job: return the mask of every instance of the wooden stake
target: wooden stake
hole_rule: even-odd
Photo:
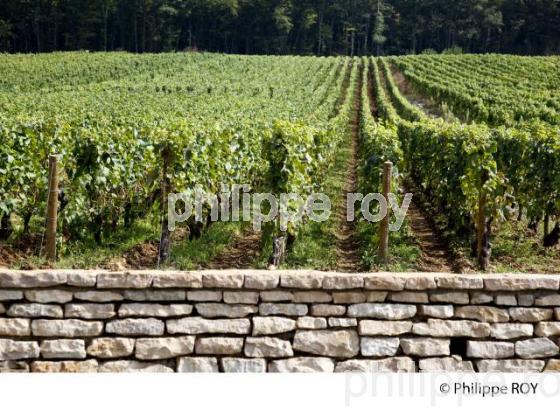
[[[46,249],[47,259],[52,262],[56,262],[56,242],[57,222],[58,200],[58,187],[59,183],[58,172],[58,155],[49,155],[49,172],[48,195],[46,226]]]
[[[170,148],[166,146],[162,152],[163,165],[162,172],[161,203],[162,220],[160,242],[158,260],[158,269],[161,264],[165,264],[168,262],[170,250],[170,238],[167,203],[170,187],[170,182],[168,176],[169,163],[171,158],[171,152]]]
[[[484,271],[487,269],[489,260],[488,253],[489,252],[488,245],[488,236],[486,220],[486,214],[485,209],[487,200],[486,195],[483,191],[483,187],[488,178],[487,172],[483,172],[481,179],[481,192],[479,193],[478,208],[476,228],[477,240],[477,260],[480,268]]]
[[[390,209],[388,195],[391,191],[391,180],[393,163],[388,161],[384,163],[383,170],[382,193],[385,198],[387,206],[387,214],[380,224],[379,235],[379,244],[378,255],[381,262],[385,264],[388,262],[389,251],[388,247],[389,243],[389,233]]]

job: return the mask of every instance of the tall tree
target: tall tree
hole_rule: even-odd
[[[495,52],[537,54],[560,53],[560,0],[395,0],[0,0],[0,51],[17,52],[40,52],[58,50],[126,50],[136,52],[156,52],[189,48],[212,51],[242,53],[349,54],[384,54],[417,53],[429,48],[439,51],[455,46],[470,52]]]
[[[372,41],[376,47],[376,55],[380,56],[380,50],[382,46],[386,42],[387,38],[385,36],[385,21],[383,13],[384,13],[384,5],[382,0],[377,0],[377,6],[375,14],[375,21],[374,25]]]

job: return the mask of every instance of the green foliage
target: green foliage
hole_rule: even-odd
[[[463,51],[461,47],[457,46],[453,46],[442,50],[441,54],[446,55],[458,55],[463,54]]]
[[[379,47],[384,44],[387,40],[385,33],[386,27],[384,13],[383,9],[384,7],[381,0],[377,0],[377,9],[375,15],[373,31],[372,35],[372,39],[373,43],[377,45],[379,52]]]
[[[446,103],[456,115],[462,116],[466,122],[473,121],[497,125],[513,126],[517,123],[539,119],[554,125],[560,124],[560,97],[557,91],[557,85],[560,81],[557,57],[537,58],[530,58],[502,55],[456,55],[434,56],[419,55],[392,59],[411,83],[422,93],[441,103]]]
[[[390,68],[385,59],[378,59],[378,62],[381,66],[387,90],[389,94],[392,103],[400,114],[406,119],[410,121],[421,121],[426,117],[422,110],[411,104],[399,91],[397,86],[394,81]]]
[[[368,94],[368,82],[370,78],[370,68],[376,64],[370,65],[371,60],[363,58],[362,63],[364,67],[363,73],[361,99],[362,99],[362,110],[360,118],[360,156],[361,162],[360,167],[362,184],[361,189],[366,192],[378,192],[380,189],[383,163],[391,160],[397,169],[402,162],[403,156],[400,142],[398,138],[396,125],[389,122],[383,123],[376,122],[372,114],[372,109],[370,100]],[[377,100],[379,106],[379,97]]]
[[[251,57],[208,55],[148,55],[131,57],[125,54],[102,54],[70,53],[53,56],[0,56],[6,63],[0,105],[4,108],[0,119],[0,214],[25,218],[44,214],[47,178],[46,161],[50,153],[60,153],[61,183],[67,203],[60,216],[66,239],[78,239],[93,233],[98,242],[120,226],[127,226],[153,212],[162,215],[159,201],[165,163],[172,191],[192,190],[198,184],[210,192],[218,192],[222,184],[251,184],[255,190],[267,182],[274,183],[273,192],[300,192],[303,186],[317,188],[319,179],[331,158],[338,140],[332,136],[338,122],[330,122],[340,91],[342,73],[337,59]],[[54,70],[58,70],[58,81],[51,81]],[[285,171],[277,178],[273,175],[285,166]],[[269,164],[262,159],[271,153]],[[163,151],[172,154],[164,159]]]
[[[429,118],[402,96],[392,77],[387,62],[381,61],[386,86],[392,101],[387,100],[382,85],[377,96],[381,114],[388,120],[398,124],[398,132],[404,154],[404,166],[440,215],[444,215],[448,231],[460,236],[472,235],[480,197],[486,197],[485,215],[495,226],[509,217],[507,206],[515,205],[522,208],[529,219],[538,221],[544,214],[555,219],[559,214],[559,190],[560,132],[556,121],[554,103],[558,96],[548,81],[557,76],[549,64],[555,59],[529,59],[507,56],[409,56],[390,59],[421,92],[453,107],[454,113],[461,113],[476,119],[475,123],[446,122]],[[549,95],[546,103],[536,98],[520,81],[523,74],[529,76],[530,69],[535,70],[531,78],[536,96]],[[499,127],[491,127],[495,123],[506,124]],[[521,95],[531,96],[529,100],[522,99]],[[483,65],[482,61],[491,62],[491,66]]]
[[[350,1],[318,0],[108,0],[0,0],[0,51],[28,53],[77,50],[151,52],[194,50],[251,54],[347,54],[362,55],[379,54],[382,47],[385,54],[417,53],[424,49],[447,50],[455,45],[467,52],[485,53],[492,52],[548,55],[559,51],[560,38],[556,23],[560,20],[560,3],[555,0],[453,0],[354,0]]]
[[[465,126],[458,124],[450,124],[440,120],[411,123],[402,120],[399,124],[399,135],[403,145],[406,168],[411,171],[416,181],[429,196],[441,215],[445,215],[450,229],[459,234],[468,232],[478,210],[478,199],[483,192],[489,196],[489,210],[493,209],[494,204],[498,207],[500,197],[503,193],[502,180],[497,170],[497,166],[493,156],[496,151],[496,142],[492,139],[488,128],[483,126]],[[488,173],[488,179],[482,184],[484,173]]]
[[[522,208],[530,219],[538,220],[544,215],[555,217],[560,215],[558,201],[560,182],[558,175],[560,136],[560,101],[555,86],[560,79],[557,68],[557,58],[528,58],[494,55],[472,56],[414,56],[392,59],[417,89],[450,106],[454,113],[482,124],[473,124],[467,127],[488,134],[494,146],[491,151],[496,168],[503,177],[503,194],[507,196],[497,200],[501,205],[515,203]],[[407,108],[396,104],[403,116],[412,119],[407,113]],[[496,210],[501,219],[507,217],[499,205]],[[500,126],[484,130],[487,124]]]
[[[553,218],[560,216],[560,130],[545,123],[537,122],[528,124],[524,124],[519,128],[512,128],[500,127],[493,130],[493,136],[497,143],[498,148],[496,154],[498,165],[506,174],[508,183],[513,189],[513,199],[526,211],[528,218],[538,220],[543,215],[548,215]]]
[[[351,130],[355,94],[361,97],[359,171],[360,188],[368,193],[379,190],[381,164],[390,159],[395,165],[395,177],[406,171],[446,221],[448,230],[463,238],[471,234],[481,195],[487,198],[487,217],[494,216],[494,225],[506,218],[505,205],[516,203],[530,219],[560,216],[560,114],[558,57],[530,58],[493,55],[423,55],[392,58],[335,58],[243,56],[196,53],[159,55],[63,53],[48,55],[0,55],[0,218],[23,221],[24,229],[40,234],[40,224],[29,224],[31,217],[43,221],[47,195],[47,161],[50,153],[60,154],[61,182],[66,200],[60,214],[64,250],[76,243],[103,242],[141,221],[150,224],[150,232],[158,229],[162,181],[169,180],[171,190],[191,192],[197,184],[216,194],[222,184],[245,184],[277,194],[291,192],[305,196],[323,189]],[[401,94],[392,74],[392,64],[400,69],[414,87],[464,117],[465,123],[433,120]],[[304,223],[288,226],[293,237],[302,231],[318,238],[326,233]],[[310,255],[296,245],[297,254],[292,261],[298,267]],[[267,227],[265,242],[278,233],[278,221]],[[363,66],[361,90],[357,90],[359,66]],[[370,82],[376,99],[370,100],[368,90]]]

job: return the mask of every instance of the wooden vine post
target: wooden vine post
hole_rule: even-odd
[[[58,201],[58,189],[59,185],[58,170],[58,155],[49,155],[48,195],[46,225],[46,251],[47,259],[52,262],[56,262],[56,241],[57,223]]]
[[[487,223],[486,214],[487,196],[484,190],[484,186],[488,179],[488,172],[484,170],[481,176],[481,187],[479,195],[476,227],[477,261],[480,268],[484,271],[488,269],[490,255],[489,242],[489,228]]]
[[[387,206],[387,212],[380,224],[379,233],[379,243],[378,256],[381,262],[385,264],[388,262],[389,252],[389,224],[390,218],[389,194],[391,191],[391,181],[393,164],[389,161],[384,163],[383,168],[382,193],[385,198]]]
[[[172,153],[170,148],[167,144],[162,151],[162,156],[163,164],[162,171],[161,194],[161,207],[162,217],[160,241],[158,259],[158,265],[167,263],[169,259],[170,247],[170,240],[169,223],[167,205],[168,197],[171,185],[169,179],[168,174]]]

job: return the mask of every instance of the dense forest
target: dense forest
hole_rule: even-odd
[[[560,52],[560,0],[251,0],[0,0],[0,51],[15,52],[46,52],[60,50],[126,50],[134,52],[155,52],[190,49],[233,53],[346,55],[418,53],[428,49],[440,52],[449,48],[461,49],[465,52],[492,52],[526,54],[552,54]]]

